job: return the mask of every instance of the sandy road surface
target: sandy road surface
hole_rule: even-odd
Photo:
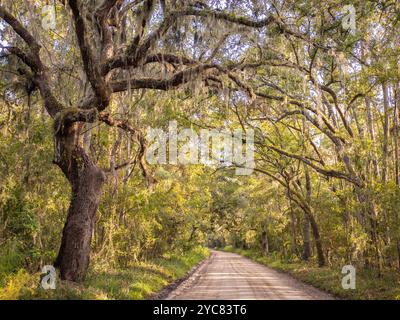
[[[254,262],[249,259],[233,253],[212,251],[211,257],[202,265],[185,281],[180,285],[166,297],[167,300],[196,299],[203,300],[207,299],[224,300],[256,299],[261,300],[294,300],[298,299],[309,300],[319,299],[322,300],[333,299],[333,297],[311,286],[304,284],[288,275],[279,272]]]

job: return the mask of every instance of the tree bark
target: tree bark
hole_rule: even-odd
[[[289,200],[290,202],[290,216],[289,214],[290,219],[291,237],[291,245],[293,254],[297,255],[298,256],[299,255],[297,243],[297,235],[296,228],[297,223],[296,222],[296,218],[292,205],[291,200]]]
[[[304,217],[303,226],[303,248],[302,259],[306,261],[308,261],[311,255],[311,250],[310,229],[310,222],[309,215],[305,213]],[[311,185],[310,178],[308,170],[308,168],[304,165],[305,174],[306,186],[306,200],[308,205],[310,205],[311,197]]]
[[[318,226],[314,218],[311,214],[308,214],[308,216],[310,223],[314,239],[316,247],[317,252],[317,256],[319,268],[325,265],[325,258],[323,252],[322,244],[319,232]]]
[[[394,122],[393,124],[394,130],[393,129],[394,134],[395,156],[395,180],[396,184],[399,188],[400,184],[399,169],[399,147],[398,142],[399,134],[398,136],[399,124],[399,119],[400,97],[400,82],[398,82],[396,88],[395,98],[394,116],[393,114]],[[397,264],[398,264],[398,268],[400,271],[400,240],[398,236],[396,238],[396,243],[398,259]],[[400,216],[398,212],[397,215],[397,219],[400,220]]]
[[[75,123],[65,131],[56,133],[56,143],[55,162],[61,169],[71,185],[71,200],[65,225],[63,230],[61,244],[57,258],[54,265],[60,269],[61,279],[78,282],[84,280],[88,268],[91,248],[91,240],[95,222],[96,212],[99,204],[102,186],[105,181],[105,175],[103,171],[90,160],[84,149],[80,147],[78,141],[80,125]]]
[[[388,86],[386,82],[382,84],[383,98],[384,113],[383,134],[383,147],[382,154],[383,152],[382,177],[382,182],[385,183],[387,182],[388,176],[387,178],[388,172],[388,150],[389,128],[389,97]]]
[[[322,243],[319,231],[318,225],[313,215],[310,207],[308,203],[303,199],[299,193],[296,193],[296,197],[294,197],[290,189],[288,187],[288,193],[287,193],[290,199],[297,203],[309,220],[312,232],[316,247],[317,254],[318,264],[321,267],[325,265],[325,259],[323,251]]]
[[[267,255],[269,252],[269,244],[268,239],[267,232],[264,230],[261,235],[261,243],[262,251],[263,255]]]
[[[311,247],[310,226],[310,222],[309,218],[307,214],[304,215],[303,228],[303,247],[302,260],[307,261],[308,261],[311,255]]]

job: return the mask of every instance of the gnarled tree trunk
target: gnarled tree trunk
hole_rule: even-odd
[[[80,125],[76,123],[67,128],[56,131],[56,145],[55,162],[62,170],[71,185],[71,201],[68,212],[67,219],[63,231],[60,249],[54,265],[60,270],[62,280],[79,281],[84,280],[89,264],[92,234],[95,222],[96,212],[99,204],[102,186],[105,181],[105,175],[103,171],[90,160],[88,156],[80,146],[78,141]]]

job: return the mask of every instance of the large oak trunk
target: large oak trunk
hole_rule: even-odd
[[[68,131],[56,136],[56,154],[55,161],[64,173],[71,185],[71,200],[65,225],[63,231],[60,249],[55,263],[55,267],[59,268],[62,280],[79,281],[84,280],[89,264],[92,234],[95,221],[96,213],[100,199],[102,186],[105,180],[104,172],[92,162],[84,151],[79,145],[77,140],[79,129],[79,125],[73,125]]]

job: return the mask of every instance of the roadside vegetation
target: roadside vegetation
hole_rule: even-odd
[[[260,250],[254,249],[243,249],[226,246],[222,250],[239,254],[257,262],[279,271],[287,273],[295,278],[331,294],[340,299],[352,299],[356,300],[360,299],[375,300],[400,300],[400,274],[390,272],[390,270],[384,271],[379,275],[376,270],[368,270],[362,269],[356,271],[356,289],[352,289],[344,290],[340,284],[344,275],[341,272],[341,266],[332,266],[318,267],[317,261],[311,260],[307,262],[299,259],[289,260],[285,260],[277,253],[272,253],[264,256]]]
[[[29,274],[25,269],[20,269],[15,273],[7,276],[1,280],[2,284],[0,288],[0,299],[5,299],[9,300],[18,299],[97,299],[101,300],[116,299],[127,299],[140,300],[150,298],[172,282],[183,277],[196,265],[208,256],[209,253],[207,249],[202,247],[197,247],[184,252],[165,254],[161,257],[153,260],[132,263],[124,269],[99,269],[94,266],[89,272],[86,280],[80,284],[57,279],[55,290],[45,290],[40,287],[40,273]]]

